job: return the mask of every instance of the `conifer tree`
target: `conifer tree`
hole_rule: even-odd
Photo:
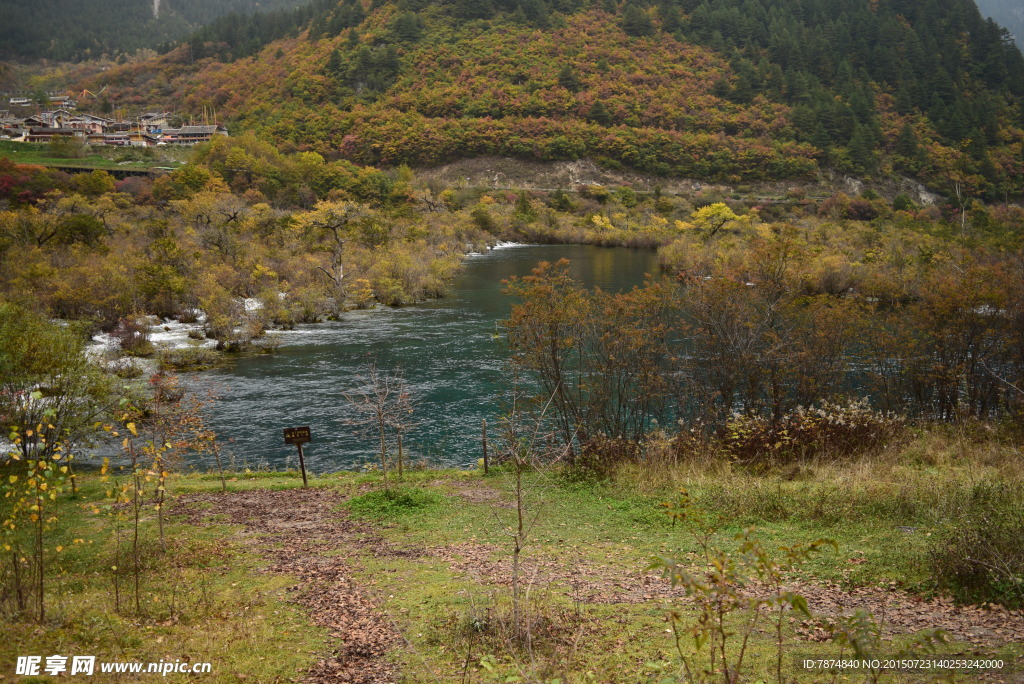
[[[569,65],[565,65],[559,72],[557,78],[559,85],[565,88],[571,92],[577,92],[581,89],[581,84],[577,76],[574,71]]]
[[[591,108],[588,114],[588,119],[593,122],[603,126],[609,126],[612,122],[612,117],[601,100],[597,100]]]
[[[648,14],[633,4],[629,4],[623,12],[622,25],[623,29],[628,35],[636,37],[644,37],[653,35],[655,29],[652,21]]]

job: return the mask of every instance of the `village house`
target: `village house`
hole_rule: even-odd
[[[211,141],[214,135],[222,135],[227,136],[227,131],[225,127],[221,125],[203,125],[199,126],[183,126],[178,129],[164,129],[159,139],[161,144],[194,145]]]
[[[91,135],[102,134],[107,130],[107,127],[114,123],[114,120],[87,114],[73,117],[68,120],[65,125],[70,128],[77,130],[83,131],[87,136]]]
[[[131,135],[126,132],[121,132],[117,133],[105,133],[98,142],[101,144],[112,146],[131,146],[133,143]]]
[[[72,135],[92,145],[150,147],[158,145],[194,145],[211,141],[215,135],[228,135],[227,128],[220,124],[188,125],[173,128],[169,125],[175,117],[169,112],[146,112],[130,120],[118,120],[87,113],[73,114],[66,108],[58,108],[37,113],[26,118],[12,117],[9,112],[3,111],[0,120],[0,136],[8,140],[24,142],[48,142],[58,136]],[[72,98],[50,98],[54,101],[74,106]]]
[[[25,142],[29,131],[27,129],[15,126],[4,126],[0,132],[0,134],[6,139],[13,142]]]
[[[62,127],[72,119],[72,116],[68,110],[64,109],[57,109],[55,110],[42,112],[35,118],[42,121],[44,126],[51,127]]]
[[[165,128],[169,126],[170,119],[172,115],[168,112],[159,113],[153,112],[149,112],[140,115],[139,120],[140,127],[144,129],[146,133],[160,133]]]
[[[27,142],[49,143],[56,137],[74,137],[85,138],[81,132],[70,128],[54,127],[32,127],[29,131],[26,137]]]
[[[48,98],[50,104],[57,107],[69,110],[77,108],[77,103],[71,96],[51,96]]]

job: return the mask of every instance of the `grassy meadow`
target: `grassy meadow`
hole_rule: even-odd
[[[676,462],[623,464],[605,478],[579,478],[556,466],[526,469],[517,490],[514,465],[494,466],[486,477],[481,471],[411,470],[386,491],[377,472],[321,474],[310,479],[311,493],[302,493],[296,472],[229,474],[225,493],[217,475],[193,473],[168,478],[164,551],[152,502],[146,499],[140,513],[138,605],[131,545],[133,518],[129,503],[112,504],[119,473],[80,475],[77,493],[61,495],[52,505],[50,528],[44,533],[46,617],[39,625],[31,590],[20,612],[10,591],[12,564],[6,559],[0,675],[11,676],[17,655],[92,654],[107,660],[211,662],[212,675],[170,675],[184,681],[325,681],[318,663],[343,655],[352,632],[370,629],[360,621],[343,630],[322,624],[333,607],[317,603],[318,577],[335,560],[355,592],[376,604],[376,618],[394,635],[380,658],[389,675],[352,681],[581,682],[682,682],[682,657],[693,642],[685,636],[700,615],[699,605],[649,567],[654,557],[672,558],[700,573],[707,569],[702,541],[736,563],[734,579],[755,594],[759,586],[737,535],[746,529],[776,559],[792,546],[825,537],[836,543],[783,570],[785,585],[807,598],[812,618],[790,609],[782,611],[783,680],[823,681],[797,667],[794,657],[851,657],[854,648],[833,638],[843,617],[859,606],[870,610],[881,631],[859,645],[867,656],[882,658],[924,652],[914,636],[926,628],[944,628],[946,642],[930,646],[937,655],[1003,659],[1001,673],[959,673],[959,681],[1015,681],[1024,667],[1021,615],[1001,609],[956,608],[942,594],[934,567],[944,559],[942,541],[983,506],[978,493],[994,486],[1004,497],[987,497],[989,518],[1021,510],[1021,454],[1016,441],[994,434],[939,428],[916,433],[878,454],[841,465],[821,460],[756,474],[707,454]],[[738,681],[776,681],[779,633],[768,609],[750,630]],[[734,662],[752,614],[740,605],[726,617],[728,661]],[[697,527],[667,517],[663,503],[677,499],[682,487],[690,493]],[[935,675],[888,673],[880,681],[932,681]],[[520,505],[523,515],[518,571],[512,566]],[[848,672],[835,681],[857,681],[867,675]],[[723,682],[722,662],[706,678]],[[98,681],[119,681],[127,675],[98,675]]]

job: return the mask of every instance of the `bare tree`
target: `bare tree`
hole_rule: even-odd
[[[417,424],[413,416],[416,409],[416,402],[409,391],[408,385],[400,371],[395,376],[395,386],[397,391],[392,408],[389,424],[394,428],[397,444],[397,464],[399,480],[403,477],[404,460],[403,437],[405,433]]]
[[[366,215],[365,209],[359,205],[347,203],[321,203],[311,215],[310,225],[321,232],[325,237],[330,236],[330,247],[331,261],[329,270],[319,266],[317,267],[331,282],[334,286],[339,308],[343,308],[346,296],[344,262],[345,244],[350,240],[357,221]]]
[[[543,487],[532,486],[524,476],[532,472],[543,476],[549,467],[565,460],[571,448],[571,440],[552,451],[545,448],[557,444],[556,428],[553,432],[545,417],[555,400],[555,393],[551,395],[539,414],[527,418],[520,409],[525,400],[517,373],[513,370],[513,380],[508,414],[502,418],[503,429],[501,459],[505,466],[503,472],[507,478],[514,498],[514,508],[512,520],[506,520],[498,508],[492,509],[495,519],[512,546],[512,587],[513,629],[516,636],[522,639],[528,648],[532,648],[532,634],[528,622],[525,618],[526,598],[523,585],[522,554],[530,539],[530,534],[542,514],[538,504]]]
[[[392,373],[382,372],[377,368],[376,362],[372,360],[357,378],[359,389],[342,394],[355,414],[346,421],[351,425],[358,426],[371,433],[375,432],[379,439],[379,455],[385,489],[389,488],[388,477],[388,467],[389,463],[387,444],[388,428],[394,428],[398,433],[399,448],[401,457],[401,434],[412,425],[408,417],[413,411],[413,404],[400,370]]]

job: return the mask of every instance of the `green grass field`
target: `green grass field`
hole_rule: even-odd
[[[7,141],[0,141],[0,157],[5,157],[16,163],[72,168],[112,170],[135,170],[159,167],[172,167],[187,160],[188,150],[162,148],[158,151],[115,147],[87,146],[82,149],[81,156],[56,156],[46,143],[22,143]]]

